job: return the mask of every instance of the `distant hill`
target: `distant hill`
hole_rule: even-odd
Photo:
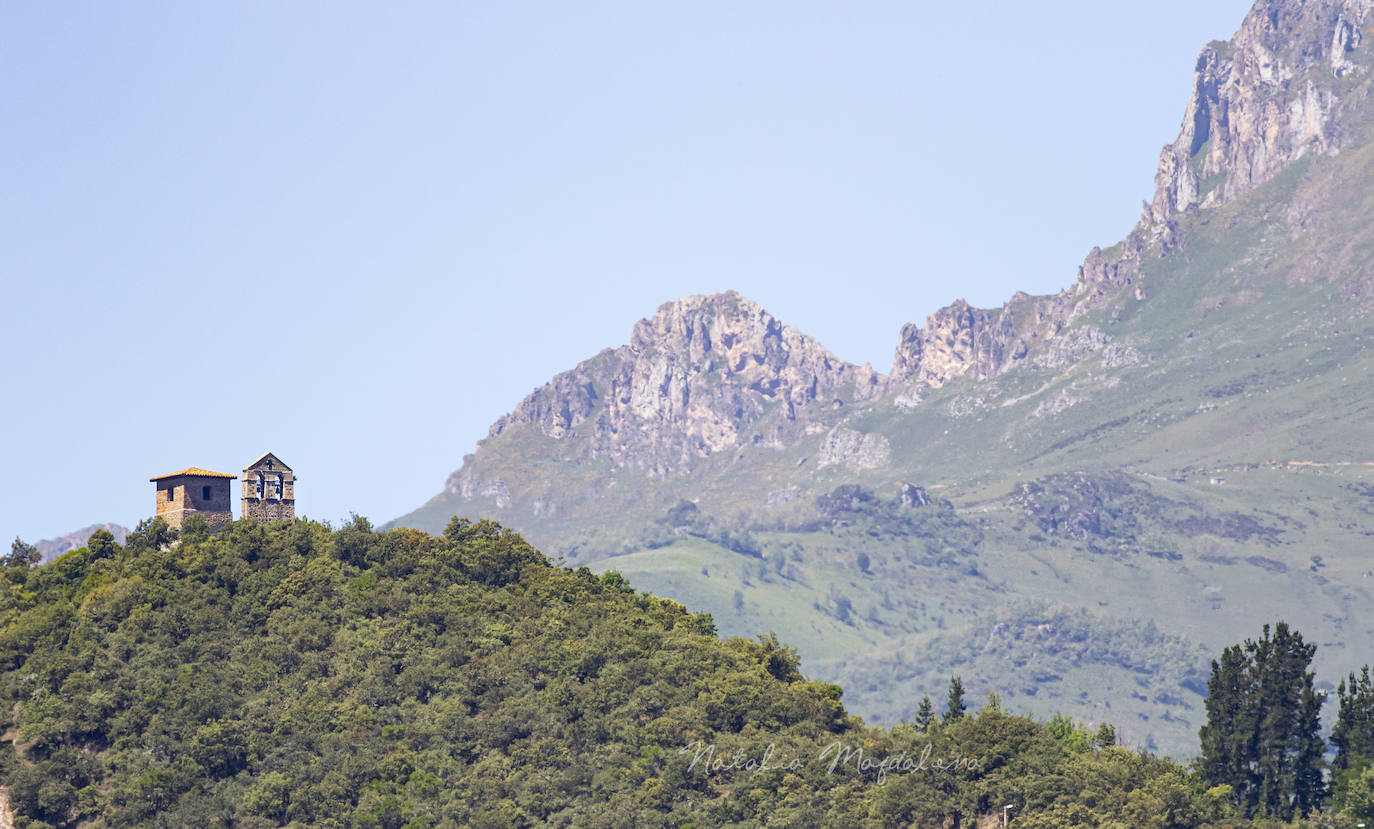
[[[1004,688],[1007,706],[1046,715],[1058,709],[1087,720],[1117,717],[1128,740],[1179,755],[1194,753],[1202,712],[1198,677],[1217,648],[1282,615],[1319,643],[1318,667],[1331,676],[1359,666],[1374,644],[1374,564],[1367,560],[1374,528],[1374,55],[1365,41],[1374,6],[1369,0],[1260,0],[1232,39],[1203,49],[1178,137],[1161,153],[1154,196],[1122,242],[1088,254],[1071,287],[1050,296],[1015,295],[999,309],[977,309],[961,300],[899,331],[888,373],[848,363],[738,293],[685,297],[634,325],[629,344],[597,354],[536,390],[496,424],[432,500],[393,524],[437,531],[454,515],[496,517],[572,563],[622,571],[636,584],[710,611],[724,632],[774,631],[799,648],[816,676],[843,682],[853,709],[878,722],[896,722],[949,671],[962,670],[972,690]],[[1007,650],[988,638],[998,627],[1035,631],[1045,647]],[[1081,649],[1074,637],[1115,644]]]
[[[111,533],[117,543],[123,544],[130,531],[121,525],[110,523],[89,526],[58,537],[39,541],[34,545],[42,555],[42,561],[46,563],[71,550],[85,545],[91,534],[98,530],[105,530]]]

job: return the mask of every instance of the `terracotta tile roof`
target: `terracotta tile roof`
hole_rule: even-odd
[[[206,477],[236,479],[235,475],[217,472],[197,467],[189,467],[180,471],[166,474],[148,479],[151,481],[156,481],[168,478],[185,476],[196,477]]]

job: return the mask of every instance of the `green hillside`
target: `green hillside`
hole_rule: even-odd
[[[376,532],[358,518],[338,531],[313,522],[235,523],[213,538],[192,522],[177,546],[161,522],[143,525],[120,547],[105,532],[50,564],[31,568],[23,555],[7,559],[0,617],[0,663],[6,700],[0,774],[16,826],[335,826],[339,827],[540,826],[836,826],[974,825],[1013,803],[1020,825],[1237,826],[1223,789],[1209,790],[1177,765],[1104,744],[1063,717],[1048,725],[1004,713],[993,703],[943,724],[872,729],[845,711],[838,686],[803,680],[794,651],[773,638],[720,640],[709,617],[634,589],[618,576],[553,566],[520,537],[489,522],[454,521],[438,538],[411,530]]]

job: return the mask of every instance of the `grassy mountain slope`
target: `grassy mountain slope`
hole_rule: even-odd
[[[627,574],[634,583],[707,609],[728,632],[775,631],[798,646],[816,675],[845,681],[855,711],[881,722],[895,722],[950,671],[961,670],[974,687],[1008,687],[1007,704],[1042,713],[1059,708],[1087,720],[1127,708],[1129,740],[1180,755],[1194,752],[1202,702],[1195,679],[1209,653],[1281,615],[1319,644],[1318,671],[1334,676],[1361,664],[1374,643],[1374,448],[1374,188],[1370,56],[1358,37],[1336,50],[1327,26],[1349,27],[1337,1],[1299,6],[1276,1],[1258,4],[1234,42],[1209,47],[1191,108],[1212,118],[1207,138],[1191,120],[1161,163],[1161,193],[1144,222],[1120,246],[1091,256],[1074,288],[1056,297],[1017,297],[1001,310],[946,309],[901,341],[893,374],[867,395],[836,391],[797,409],[761,402],[735,422],[738,441],[649,474],[602,451],[592,428],[611,421],[613,391],[587,372],[584,424],[556,434],[533,421],[511,424],[481,444],[444,492],[397,524],[437,530],[453,515],[494,515],[570,561]],[[1065,662],[1043,650],[1002,661],[975,649],[997,623],[1044,625],[1066,613],[1087,638],[1122,644]],[[1234,106],[1227,122],[1217,101],[1226,96],[1326,117],[1318,134],[1281,135],[1288,123],[1248,123]],[[694,381],[721,399],[750,392],[718,370]],[[865,494],[848,511],[829,509],[826,498],[856,486]],[[1280,80],[1259,76],[1251,54],[1277,54]],[[903,485],[919,485],[932,504],[902,505]],[[622,434],[649,426],[632,419],[611,423]],[[1122,630],[1151,625],[1155,635],[1123,638]],[[1265,170],[1235,165],[1268,152]],[[1000,680],[1013,673],[1037,678],[1011,687]],[[684,500],[695,506],[696,518],[679,520]],[[1054,636],[1053,646],[1071,653],[1073,641]],[[1271,172],[1279,148],[1292,160]]]

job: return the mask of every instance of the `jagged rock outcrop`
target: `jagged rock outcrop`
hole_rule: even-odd
[[[1053,339],[1045,350],[1034,358],[1036,365],[1051,369],[1060,369],[1074,364],[1105,347],[1109,339],[1101,329],[1094,326],[1082,326]]]
[[[1137,258],[1108,259],[1095,247],[1080,270],[1078,288],[1051,296],[1033,297],[1020,292],[997,311],[977,309],[960,300],[930,316],[922,328],[908,322],[901,330],[890,381],[893,387],[905,383],[893,401],[900,408],[913,408],[922,401],[921,388],[937,388],[955,377],[991,378],[1031,355],[1033,363],[1042,368],[1061,369],[1102,351],[1104,368],[1138,365],[1146,359],[1136,349],[1115,343],[1099,328],[1072,324],[1098,297],[1105,296],[1110,289],[1132,283],[1138,262]],[[1036,353],[1032,356],[1029,343],[1039,340]],[[1137,290],[1135,300],[1145,300],[1144,292]]]
[[[838,410],[882,395],[897,409],[915,409],[955,380],[988,380],[1025,361],[1040,370],[1063,372],[1090,358],[1111,369],[1145,365],[1155,359],[1110,335],[1130,304],[1150,301],[1140,276],[1149,258],[1169,255],[1187,244],[1184,212],[1226,203],[1250,191],[1305,154],[1336,152],[1374,135],[1374,74],[1363,42],[1365,25],[1374,25],[1374,0],[1258,0],[1231,42],[1208,44],[1198,57],[1191,94],[1177,139],[1161,153],[1154,198],[1124,242],[1105,251],[1095,247],[1085,257],[1073,285],[1055,295],[1034,297],[1020,292],[999,309],[978,309],[961,300],[901,329],[890,376],[840,360],[813,340],[734,292],[669,302],[635,326],[628,345],[604,351],[539,388],[491,427],[490,440],[516,428],[562,443],[552,452],[565,461],[608,460],[660,479],[691,474],[707,457],[731,457],[744,446],[786,449],[807,443],[812,461],[806,472],[821,468],[877,469],[889,466],[891,449],[881,437],[839,426],[863,422]],[[558,509],[555,492],[533,491],[520,478],[517,453],[485,463],[480,455],[450,477],[448,492],[508,504],[535,504],[542,515]],[[1062,411],[1110,384],[1078,377],[1036,403],[1033,418]],[[960,393],[949,408],[956,415],[977,410],[961,403],[982,398]],[[1315,207],[1294,205],[1288,209],[1303,220]]]
[[[1020,293],[999,311],[977,309],[960,300],[928,317],[924,326],[908,323],[902,327],[891,374],[898,407],[909,408],[919,404],[921,387],[938,387],[956,377],[990,378],[1025,357],[1035,339],[1050,344],[1037,360],[1062,366],[1070,350],[1080,359],[1088,352],[1054,345],[1056,335],[1136,281],[1145,254],[1165,255],[1179,243],[1177,213],[1229,202],[1269,180],[1282,168],[1310,152],[1331,153],[1374,130],[1374,118],[1343,117],[1372,93],[1365,79],[1368,62],[1361,53],[1364,24],[1374,22],[1374,0],[1258,0],[1232,41],[1207,45],[1198,57],[1191,94],[1177,141],[1164,147],[1157,172],[1155,198],[1144,206],[1141,223],[1111,255],[1095,247],[1085,258],[1072,288],[1054,296],[1030,297]],[[1105,357],[1113,365],[1137,365],[1145,359],[1139,353],[1116,346]],[[1128,297],[1145,302],[1147,293],[1138,283]]]
[[[887,438],[879,434],[864,433],[841,426],[837,426],[828,433],[820,448],[819,465],[823,467],[836,464],[846,466],[853,469],[872,469],[886,465],[891,457],[890,443]]]
[[[903,507],[913,508],[926,506],[930,504],[930,498],[925,488],[908,482],[902,482],[899,489],[899,500]]]
[[[1200,54],[1195,68],[1193,88],[1177,140],[1162,150],[1153,201],[1146,205],[1141,224],[1152,227],[1166,224],[1175,212],[1227,203],[1273,177],[1280,169],[1309,152],[1334,152],[1351,136],[1343,132],[1338,110],[1364,96],[1348,83],[1364,69],[1356,54],[1362,44],[1362,29],[1374,8],[1374,0],[1259,0],[1230,42],[1209,44]]]
[[[1059,367],[1109,346],[1099,329],[1079,333],[1099,338],[1078,349],[1074,320],[1134,283],[1147,250],[1162,256],[1178,243],[1177,213],[1230,201],[1271,178],[1279,169],[1310,152],[1334,152],[1353,131],[1340,118],[1345,98],[1359,98],[1350,82],[1366,73],[1359,52],[1374,0],[1259,0],[1232,40],[1202,49],[1179,137],[1161,155],[1153,201],[1146,205],[1141,224],[1110,256],[1096,247],[1086,255],[1073,288],[1045,298],[1018,294],[998,310],[976,309],[961,299],[929,316],[921,327],[909,322],[901,328],[888,384],[873,370],[841,362],[813,340],[776,320],[759,306],[733,293],[681,299],[636,325],[630,346],[606,352],[555,378],[491,428],[492,437],[515,423],[535,424],[547,436],[560,439],[579,429],[593,433],[597,454],[645,466],[645,448],[653,448],[650,470],[661,474],[747,441],[783,446],[794,441],[775,427],[765,435],[745,433],[766,411],[778,406],[788,422],[821,399],[863,400],[890,388],[899,407],[918,406],[925,388],[937,388],[960,376],[987,380],[1038,350],[1040,364]],[[1143,356],[1123,346],[1110,346],[1103,360],[1112,365],[1139,365]],[[1147,293],[1137,284],[1130,297],[1145,302]],[[1072,339],[1055,342],[1066,329]]]
[[[938,387],[954,378],[968,375],[980,379],[994,376],[1010,362],[1024,357],[1027,349],[1025,342],[1019,338],[1018,319],[1034,299],[1027,294],[1019,293],[1001,309],[992,311],[974,308],[962,299],[928,317],[923,327],[908,323],[901,330],[891,375],[893,383],[918,380],[931,387]]]
[[[1039,367],[1057,370],[1071,366],[1095,354],[1101,354],[1101,365],[1105,368],[1112,368],[1139,365],[1145,362],[1145,357],[1135,348],[1115,342],[1097,326],[1083,325],[1066,331],[1053,339],[1043,351],[1033,358],[1033,363]]]
[[[886,378],[869,368],[841,361],[814,339],[779,321],[756,303],[732,292],[707,296],[692,296],[662,305],[654,316],[635,325],[629,345],[603,352],[538,389],[490,428],[491,438],[518,424],[532,424],[548,437],[560,439],[579,433],[591,439],[593,457],[610,457],[620,464],[640,466],[659,477],[686,469],[694,460],[749,442],[782,447],[803,432],[781,425],[802,419],[814,405],[833,406],[871,398],[883,390]],[[780,422],[762,434],[749,428],[767,414],[776,413]],[[449,488],[457,492],[471,485],[455,478]]]
[[[1123,244],[1119,254],[1109,257],[1098,246],[1092,249],[1078,269],[1075,284],[1071,294],[1073,298],[1083,298],[1089,301],[1107,296],[1121,287],[1132,283],[1137,275],[1144,247],[1140,234],[1132,233]],[[1072,312],[1071,303],[1060,302],[1058,308],[1050,309],[1048,316],[1063,324],[1067,314]],[[1169,239],[1173,236],[1172,224],[1166,223],[1160,233]],[[1137,291],[1136,300],[1144,300],[1143,292]],[[1049,333],[1056,333],[1058,329]]]

